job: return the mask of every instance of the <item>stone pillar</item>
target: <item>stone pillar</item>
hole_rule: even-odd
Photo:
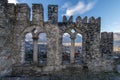
[[[36,65],[38,62],[38,37],[33,37],[33,61]]]
[[[21,63],[25,63],[25,41],[23,40],[21,40]]]
[[[74,63],[74,59],[75,47],[75,39],[71,39],[71,48],[70,59],[70,63]]]

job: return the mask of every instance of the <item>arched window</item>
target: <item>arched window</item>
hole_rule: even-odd
[[[33,61],[33,43],[32,34],[31,33],[27,33],[25,36],[25,62],[28,62],[29,63]]]
[[[75,43],[75,63],[81,63],[82,57],[82,35],[78,33],[76,36]]]
[[[46,35],[47,37],[46,33],[41,33],[39,34],[38,45],[38,63],[41,64],[46,64],[47,58],[47,39]]]
[[[70,63],[70,57],[71,49],[70,51],[71,47],[71,42],[70,35],[68,33],[64,33],[63,35],[62,46],[62,62],[63,64],[67,64]]]

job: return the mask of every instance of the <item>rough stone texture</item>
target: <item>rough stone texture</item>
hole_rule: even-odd
[[[67,16],[63,16],[63,22],[58,22],[58,6],[56,5],[49,5],[48,8],[48,21],[44,23],[44,18],[43,14],[44,10],[42,4],[33,4],[32,7],[32,21],[30,21],[30,9],[28,5],[26,4],[15,4],[17,5],[7,3],[7,0],[0,0],[0,75],[6,75],[12,71],[12,72],[17,71],[21,72],[22,70],[24,74],[24,65],[26,65],[25,56],[24,46],[25,40],[25,34],[28,33],[32,33],[33,43],[34,41],[34,48],[33,52],[34,56],[34,60],[33,63],[35,64],[34,67],[30,66],[27,66],[31,68],[27,68],[28,72],[33,68],[36,73],[42,70],[42,72],[58,71],[62,69],[68,68],[62,65],[62,61],[62,37],[64,33],[69,33],[70,35],[72,47],[71,52],[71,59],[70,59],[72,64],[74,63],[74,47],[75,43],[74,43],[77,33],[79,33],[83,36],[82,42],[82,46],[83,60],[86,65],[89,69],[98,71],[98,69],[102,71],[103,70],[107,69],[112,70],[112,67],[109,66],[113,64],[112,60],[108,60],[103,57],[101,57],[101,54],[104,54],[107,52],[103,51],[101,53],[101,50],[109,50],[107,53],[112,53],[113,45],[112,40],[113,42],[113,34],[111,33],[107,33],[103,34],[103,32],[100,37],[100,26],[101,22],[100,18],[96,18],[92,17],[88,19],[89,18],[85,17],[82,19],[79,15],[76,19],[76,22],[73,22],[73,16],[72,16],[67,20]],[[40,33],[46,33],[47,35],[47,46],[48,44],[47,53],[47,65],[44,65],[45,68],[43,70],[41,66],[37,67],[37,48],[37,44],[36,46],[38,37]],[[17,67],[11,65],[15,65],[18,64],[20,65]],[[100,68],[99,68],[102,64],[104,66]],[[75,32],[70,31],[73,29]],[[106,44],[105,40],[106,41],[108,42]],[[110,63],[110,64],[107,63],[111,62]],[[75,66],[74,64],[73,67]]]
[[[12,40],[12,36],[10,36],[12,30],[10,30],[11,28],[9,21],[9,18],[7,14],[7,0],[0,0],[0,77],[4,75],[8,75],[12,70],[11,67],[14,61],[13,55],[12,51],[13,53],[13,49],[11,48],[13,48],[12,43],[13,45]]]
[[[51,23],[57,23],[58,19],[58,5],[49,5],[48,8],[48,21]]]
[[[32,7],[32,25],[36,26],[35,25],[42,27],[43,25],[44,19],[43,18],[44,16],[43,12],[44,12],[42,4],[33,4]]]
[[[101,53],[104,54],[112,54],[113,50],[113,33],[112,32],[108,33],[106,32],[102,32],[101,35],[101,41],[100,45]]]
[[[102,71],[109,72],[109,71],[113,71],[113,68],[116,66],[113,65],[114,61],[113,59],[99,58],[95,59],[93,59],[87,63],[88,67],[91,71],[100,71],[98,72]],[[94,65],[94,66],[93,67],[93,65]]]

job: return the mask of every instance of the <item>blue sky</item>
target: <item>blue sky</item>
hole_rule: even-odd
[[[57,21],[62,21],[62,16],[65,15],[68,17],[71,15],[75,16],[74,17],[74,21],[76,17],[79,16],[83,17],[87,16],[89,17],[93,16],[97,18],[97,17],[101,17],[101,31],[114,32],[120,32],[120,27],[119,29],[120,25],[120,0],[7,0],[11,3],[28,3],[28,4],[31,8],[32,3],[36,3],[38,4],[42,3],[44,7],[44,14],[45,12],[44,17],[45,21],[47,21],[47,10],[48,4],[57,4],[59,7],[59,20]]]

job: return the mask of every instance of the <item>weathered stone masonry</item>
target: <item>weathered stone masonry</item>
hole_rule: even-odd
[[[7,0],[0,0],[0,75],[11,74],[13,66],[14,65],[18,64],[22,67],[23,66],[19,64],[25,64],[25,53],[24,49],[25,35],[27,33],[32,33],[34,46],[33,56],[34,70],[35,71],[56,71],[66,67],[62,65],[62,37],[64,33],[68,33],[70,34],[72,49],[71,47],[70,61],[72,65],[74,62],[74,48],[75,42],[74,44],[76,34],[79,33],[83,36],[82,46],[82,51],[85,64],[86,63],[88,63],[88,67],[89,67],[89,63],[91,60],[94,63],[95,60],[100,58],[102,54],[106,53],[107,54],[111,54],[113,49],[113,33],[102,33],[101,35],[100,27],[101,22],[100,18],[96,18],[92,17],[88,19],[87,17],[83,18],[83,20],[80,16],[76,18],[76,22],[73,22],[73,18],[72,16],[67,20],[67,16],[63,16],[63,20],[62,22],[58,22],[58,6],[56,5],[49,5],[48,8],[48,21],[44,23],[44,9],[42,5],[43,4],[33,4],[32,7],[32,21],[30,21],[30,9],[28,5],[26,4],[17,4],[15,5],[10,3],[8,4]],[[45,66],[41,69],[42,68],[35,65],[38,64],[38,59],[37,48],[38,48],[37,44],[38,40],[38,35],[41,33],[46,33],[47,35],[47,42],[48,46],[47,53],[48,51],[47,58],[47,65]],[[73,28],[75,31],[75,33],[70,32]],[[94,69],[94,64],[93,66],[91,62],[90,67],[92,66]],[[18,68],[19,71],[23,68]],[[29,69],[30,66],[26,67]],[[38,30],[37,31],[37,32],[34,31]]]
[[[113,50],[113,33],[102,32],[101,35],[101,46],[100,44],[101,48],[100,46],[101,52],[101,53],[106,54],[110,54]]]

